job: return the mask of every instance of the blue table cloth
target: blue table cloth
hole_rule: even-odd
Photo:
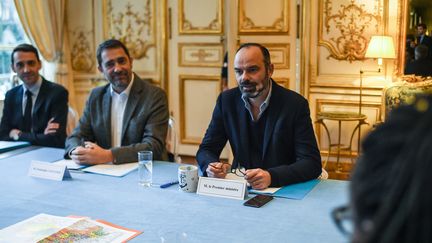
[[[64,150],[42,148],[0,160],[0,229],[16,223],[40,213],[44,213],[61,216],[75,215],[86,216],[96,219],[101,219],[124,227],[144,231],[141,235],[133,239],[132,242],[162,242],[162,239],[178,242],[302,242],[306,243],[320,242],[330,242],[334,243],[347,241],[337,230],[332,221],[330,215],[331,209],[347,202],[347,182],[328,180],[321,181],[303,200],[295,200],[276,198],[262,208],[254,208],[242,206],[245,201],[204,196],[180,191],[176,185],[162,190],[158,187],[144,188],[138,185],[137,170],[121,178],[87,173],[72,173],[73,179],[59,182],[29,177],[27,175],[31,159],[50,161],[61,159]],[[154,162],[153,181],[157,184],[176,180],[178,164],[163,162]]]

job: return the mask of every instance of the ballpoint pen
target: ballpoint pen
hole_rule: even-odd
[[[160,188],[167,188],[167,187],[180,183],[177,181],[173,181],[171,182],[165,183],[161,185],[160,184]]]

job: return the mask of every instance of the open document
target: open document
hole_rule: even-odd
[[[113,164],[101,164],[88,167],[84,169],[82,169],[82,171],[87,172],[100,174],[114,176],[120,177],[125,175],[137,169],[138,168],[138,164],[137,162],[135,163],[128,163],[115,165]]]
[[[135,237],[141,233],[140,231],[128,229],[111,224],[104,221],[94,220],[88,218],[66,217],[62,217],[45,214],[40,214],[35,216],[1,230],[0,231],[0,242],[35,242],[39,243],[56,242],[109,242],[116,243],[125,242]]]

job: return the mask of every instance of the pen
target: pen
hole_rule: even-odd
[[[170,182],[160,185],[160,188],[167,188],[167,187],[180,183],[177,181],[172,181],[174,182]]]

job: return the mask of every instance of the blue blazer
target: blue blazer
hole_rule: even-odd
[[[32,113],[32,132],[28,133],[22,133],[19,140],[22,141],[27,141],[34,145],[55,147],[64,148],[64,144],[66,136],[66,127],[68,111],[68,91],[62,86],[43,79]],[[10,130],[15,129],[23,130],[24,126],[24,122],[22,106],[23,94],[23,89],[22,84],[6,92],[4,104],[3,113],[0,126],[0,140],[10,140],[9,135]],[[55,134],[44,135],[44,131],[49,121],[54,116],[54,122],[60,123],[60,127]]]
[[[269,172],[272,179],[271,186],[282,186],[317,178],[321,172],[321,158],[317,145],[311,121],[309,108],[307,100],[300,95],[284,88],[272,81],[272,92],[269,105],[267,109],[267,121],[265,126],[262,161],[262,168]],[[247,124],[250,119],[250,115],[241,98],[241,92],[237,87],[224,92],[219,96],[213,114],[212,119],[197,153],[197,160],[204,175],[209,163],[219,161],[220,153],[228,140],[234,156],[233,166],[237,166],[237,162],[250,161],[248,128]]]

